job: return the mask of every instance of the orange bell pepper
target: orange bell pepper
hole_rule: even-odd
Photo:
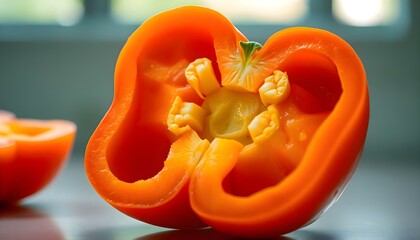
[[[0,205],[12,204],[39,191],[50,182],[61,168],[69,155],[75,136],[76,127],[72,122],[61,120],[45,120],[23,119],[16,119],[13,113],[5,111],[0,111]]]
[[[340,194],[356,167],[365,141],[369,116],[369,103],[367,83],[363,65],[354,51],[344,40],[327,31],[302,27],[285,29],[274,34],[264,45],[249,41],[223,16],[212,10],[199,7],[182,7],[156,15],[141,25],[131,36],[122,50],[116,65],[114,100],[109,110],[93,134],[86,148],[85,164],[87,175],[96,191],[110,204],[127,215],[152,224],[173,228],[197,228],[209,225],[215,229],[235,236],[260,237],[284,234],[304,226],[318,217]]]

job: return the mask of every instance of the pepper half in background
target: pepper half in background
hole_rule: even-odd
[[[69,121],[54,120],[16,119],[14,114],[9,112],[0,110],[0,205],[4,205],[13,204],[24,198],[36,193],[46,186],[55,176],[65,163],[72,149],[76,131],[76,125]]]

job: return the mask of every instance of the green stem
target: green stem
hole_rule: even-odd
[[[247,64],[249,60],[252,56],[255,51],[261,49],[262,47],[263,46],[259,43],[254,41],[244,42],[241,41],[240,44],[243,50],[244,56],[244,64]]]

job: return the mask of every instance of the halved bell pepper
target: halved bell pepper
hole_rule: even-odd
[[[34,194],[42,189],[53,179],[64,164],[70,153],[73,145],[76,129],[75,124],[69,121],[59,120],[16,119],[13,113],[0,110],[0,205],[6,205],[13,204],[24,198]]]
[[[261,237],[282,234],[298,229],[313,221],[339,196],[356,167],[361,154],[367,132],[369,115],[369,101],[366,77],[362,63],[352,48],[341,38],[324,30],[301,27],[285,29],[276,33],[263,45],[247,40],[224,16],[210,9],[199,7],[182,7],[159,14],[144,22],[130,37],[121,52],[116,65],[114,101],[90,139],[86,149],[85,164],[87,175],[96,191],[110,204],[125,214],[148,223],[171,228],[200,228],[208,225],[219,231],[236,236]]]

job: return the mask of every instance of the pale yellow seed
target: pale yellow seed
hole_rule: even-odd
[[[280,122],[280,117],[279,113],[275,107],[270,105],[267,110],[261,113],[254,118],[248,126],[248,130],[251,137],[254,143],[258,144],[266,141],[278,130]]]
[[[276,70],[273,74],[265,79],[263,85],[259,89],[260,98],[265,105],[276,104],[285,100],[289,96],[290,92],[290,85],[287,74],[288,73]]]
[[[168,129],[173,133],[178,136],[191,129],[200,133],[203,129],[203,123],[205,115],[204,111],[201,107],[194,103],[187,102],[183,102],[181,98],[177,96],[174,101],[170,110],[168,114],[167,121]]]
[[[185,76],[188,82],[194,89],[200,97],[204,99],[208,95],[221,87],[214,73],[212,65],[211,60],[204,58],[199,58],[189,64],[185,71]]]

